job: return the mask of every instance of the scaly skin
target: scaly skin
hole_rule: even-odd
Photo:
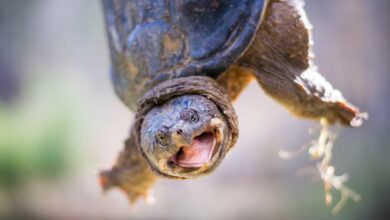
[[[237,120],[230,101],[235,99],[254,77],[267,94],[286,107],[296,116],[318,120],[324,119],[328,124],[338,122],[350,126],[359,126],[366,116],[344,99],[340,92],[332,87],[317,71],[312,62],[310,25],[303,10],[303,0],[268,0],[260,25],[253,40],[239,60],[234,63],[229,62],[230,68],[222,72],[226,66],[226,62],[218,63],[230,54],[219,51],[216,56],[202,60],[202,66],[187,68],[186,64],[197,65],[187,54],[182,55],[186,61],[176,61],[182,57],[174,55],[189,52],[179,45],[185,44],[183,33],[168,25],[156,23],[151,18],[152,24],[141,23],[142,29],[129,30],[123,20],[133,25],[130,19],[124,19],[120,14],[127,4],[134,6],[135,2],[127,2],[104,0],[107,9],[114,6],[115,10],[107,10],[107,16],[110,24],[117,28],[108,28],[114,71],[113,79],[116,91],[127,106],[137,111],[136,121],[129,140],[114,167],[110,170],[101,172],[101,183],[103,188],[118,187],[125,191],[132,202],[146,195],[158,176],[180,179],[191,178],[210,173],[221,162],[225,155],[234,145],[238,135]],[[205,131],[213,134],[218,142],[218,150],[210,160],[200,165],[188,165],[187,161],[181,164],[182,159],[197,159],[188,147],[193,146],[201,152],[203,148],[195,146],[199,141],[195,138]],[[185,117],[187,109],[195,110],[199,116],[195,123]],[[167,58],[178,63],[178,67],[168,62],[165,70],[173,72],[158,72],[161,63],[165,63]],[[130,42],[126,37],[131,31],[135,33]],[[210,132],[215,128],[221,129],[219,133]],[[218,8],[218,0],[212,6]],[[202,1],[204,7],[209,1]],[[195,76],[201,74],[208,77]],[[191,11],[193,7],[186,7]],[[137,104],[136,99],[141,99]]]
[[[206,174],[215,169],[215,167],[223,158],[220,151],[228,148],[226,141],[223,137],[228,136],[229,128],[225,121],[224,117],[214,103],[203,96],[197,95],[184,95],[170,100],[160,106],[154,108],[146,114],[140,135],[141,139],[141,146],[149,163],[157,170],[159,174],[173,178],[193,178],[201,175]],[[198,168],[192,168],[182,167],[170,160],[173,156],[179,152],[181,147],[191,145],[195,137],[200,135],[205,132],[208,132],[215,136],[216,142],[213,158],[206,164]]]
[[[134,202],[141,197],[146,197],[151,187],[158,176],[168,178],[181,179],[194,178],[212,172],[223,159],[228,151],[234,146],[238,136],[237,119],[229,98],[225,90],[209,77],[196,76],[176,79],[162,83],[146,93],[140,102],[140,107],[137,113],[135,123],[132,128],[131,136],[112,169],[102,171],[100,176],[101,184],[105,190],[115,187],[122,189],[128,196],[130,201]],[[193,165],[183,162],[197,158],[196,145],[206,137],[213,141],[207,143],[216,143],[210,146],[211,157]]]
[[[134,129],[132,129],[129,139],[125,141],[125,145],[124,149],[120,152],[119,157],[111,169],[100,171],[100,184],[104,191],[106,191],[114,187],[118,187],[126,194],[128,198],[131,203],[135,203],[138,199],[143,198],[147,199],[150,195],[150,191],[151,187],[155,184],[157,177],[153,171],[151,170],[149,165],[140,152],[137,142],[136,133]]]
[[[290,112],[299,117],[317,120],[325,119],[328,124],[339,122],[348,126],[360,126],[363,121],[366,117],[366,113],[360,113],[358,109],[343,98],[341,92],[333,88],[331,84],[323,77],[318,73],[316,68],[312,62],[312,55],[311,48],[312,44],[311,35],[311,27],[303,9],[303,1],[299,0],[270,0],[267,6],[260,26],[255,38],[249,48],[241,58],[236,65],[247,71],[251,71],[265,92],[277,101],[285,106]]]

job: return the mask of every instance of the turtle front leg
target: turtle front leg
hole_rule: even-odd
[[[143,197],[147,202],[151,202],[153,198],[150,194],[150,190],[157,180],[157,176],[152,171],[149,166],[147,162],[141,154],[139,148],[136,143],[136,138],[134,128],[131,131],[130,137],[125,142],[125,148],[121,151],[117,160],[113,167],[109,170],[105,170],[100,173],[100,183],[104,191],[106,191],[114,187],[118,187],[127,194],[128,198],[131,203],[135,203],[139,199]]]
[[[303,8],[303,1],[297,0],[269,0],[264,17],[254,40],[246,52],[240,60],[238,64],[251,70],[266,93],[285,106],[294,114],[301,117],[316,119],[325,119],[327,123],[333,123],[338,121],[345,125],[354,126],[359,126],[367,115],[363,113],[360,113],[358,109],[343,98],[341,92],[333,88],[329,82],[317,72],[317,68],[312,64],[311,59],[312,55],[311,50],[311,37],[310,26]]]

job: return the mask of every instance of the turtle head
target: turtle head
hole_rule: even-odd
[[[229,147],[228,140],[230,136],[230,129],[223,115],[214,102],[201,95],[183,95],[171,99],[160,105],[153,108],[146,114],[141,127],[140,140],[143,153],[154,171],[166,177],[177,178],[193,178],[211,172],[223,159]]]

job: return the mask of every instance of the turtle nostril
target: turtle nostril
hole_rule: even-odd
[[[173,161],[168,161],[168,163],[167,164],[169,168],[173,168],[175,164],[175,162]]]
[[[181,129],[179,129],[175,132],[179,135],[181,135],[183,132],[183,130]]]

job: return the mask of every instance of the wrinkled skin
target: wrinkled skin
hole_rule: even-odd
[[[184,95],[172,99],[160,106],[157,106],[148,112],[142,125],[141,134],[141,148],[150,164],[152,168],[161,175],[174,178],[191,178],[211,172],[223,158],[225,154],[221,152],[228,147],[224,137],[230,130],[225,121],[223,116],[215,104],[207,98],[197,95]]]
[[[304,11],[302,0],[272,0],[264,1],[264,8],[261,0],[165,1],[161,0],[139,1],[103,0],[113,66],[113,82],[116,93],[129,108],[137,112],[135,125],[132,129],[131,135],[113,168],[101,173],[101,182],[104,189],[118,187],[125,191],[132,203],[140,197],[146,197],[156,179],[156,175],[171,178],[187,179],[209,173],[221,162],[227,152],[235,143],[239,131],[235,123],[229,123],[235,115],[230,103],[237,98],[250,81],[254,79],[266,93],[298,117],[321,121],[331,124],[338,122],[346,126],[357,127],[368,117],[343,97],[341,93],[321,76],[313,62],[311,27]],[[209,94],[205,95],[205,90],[190,88],[179,96],[177,91],[188,86],[183,83],[193,81],[192,77],[201,77],[218,84],[207,88],[211,95],[220,88],[224,91],[216,96],[229,95],[217,106],[209,99]],[[157,86],[179,79],[184,80],[164,90],[154,91]],[[151,94],[156,97],[147,103],[151,107],[144,111],[144,106],[138,102]],[[194,111],[198,112],[197,121],[192,116],[182,117]],[[167,2],[173,4],[177,10],[171,10]],[[160,97],[167,97],[163,103],[158,101]],[[229,7],[242,4],[243,8]],[[214,19],[209,19],[209,13],[213,13]]]

